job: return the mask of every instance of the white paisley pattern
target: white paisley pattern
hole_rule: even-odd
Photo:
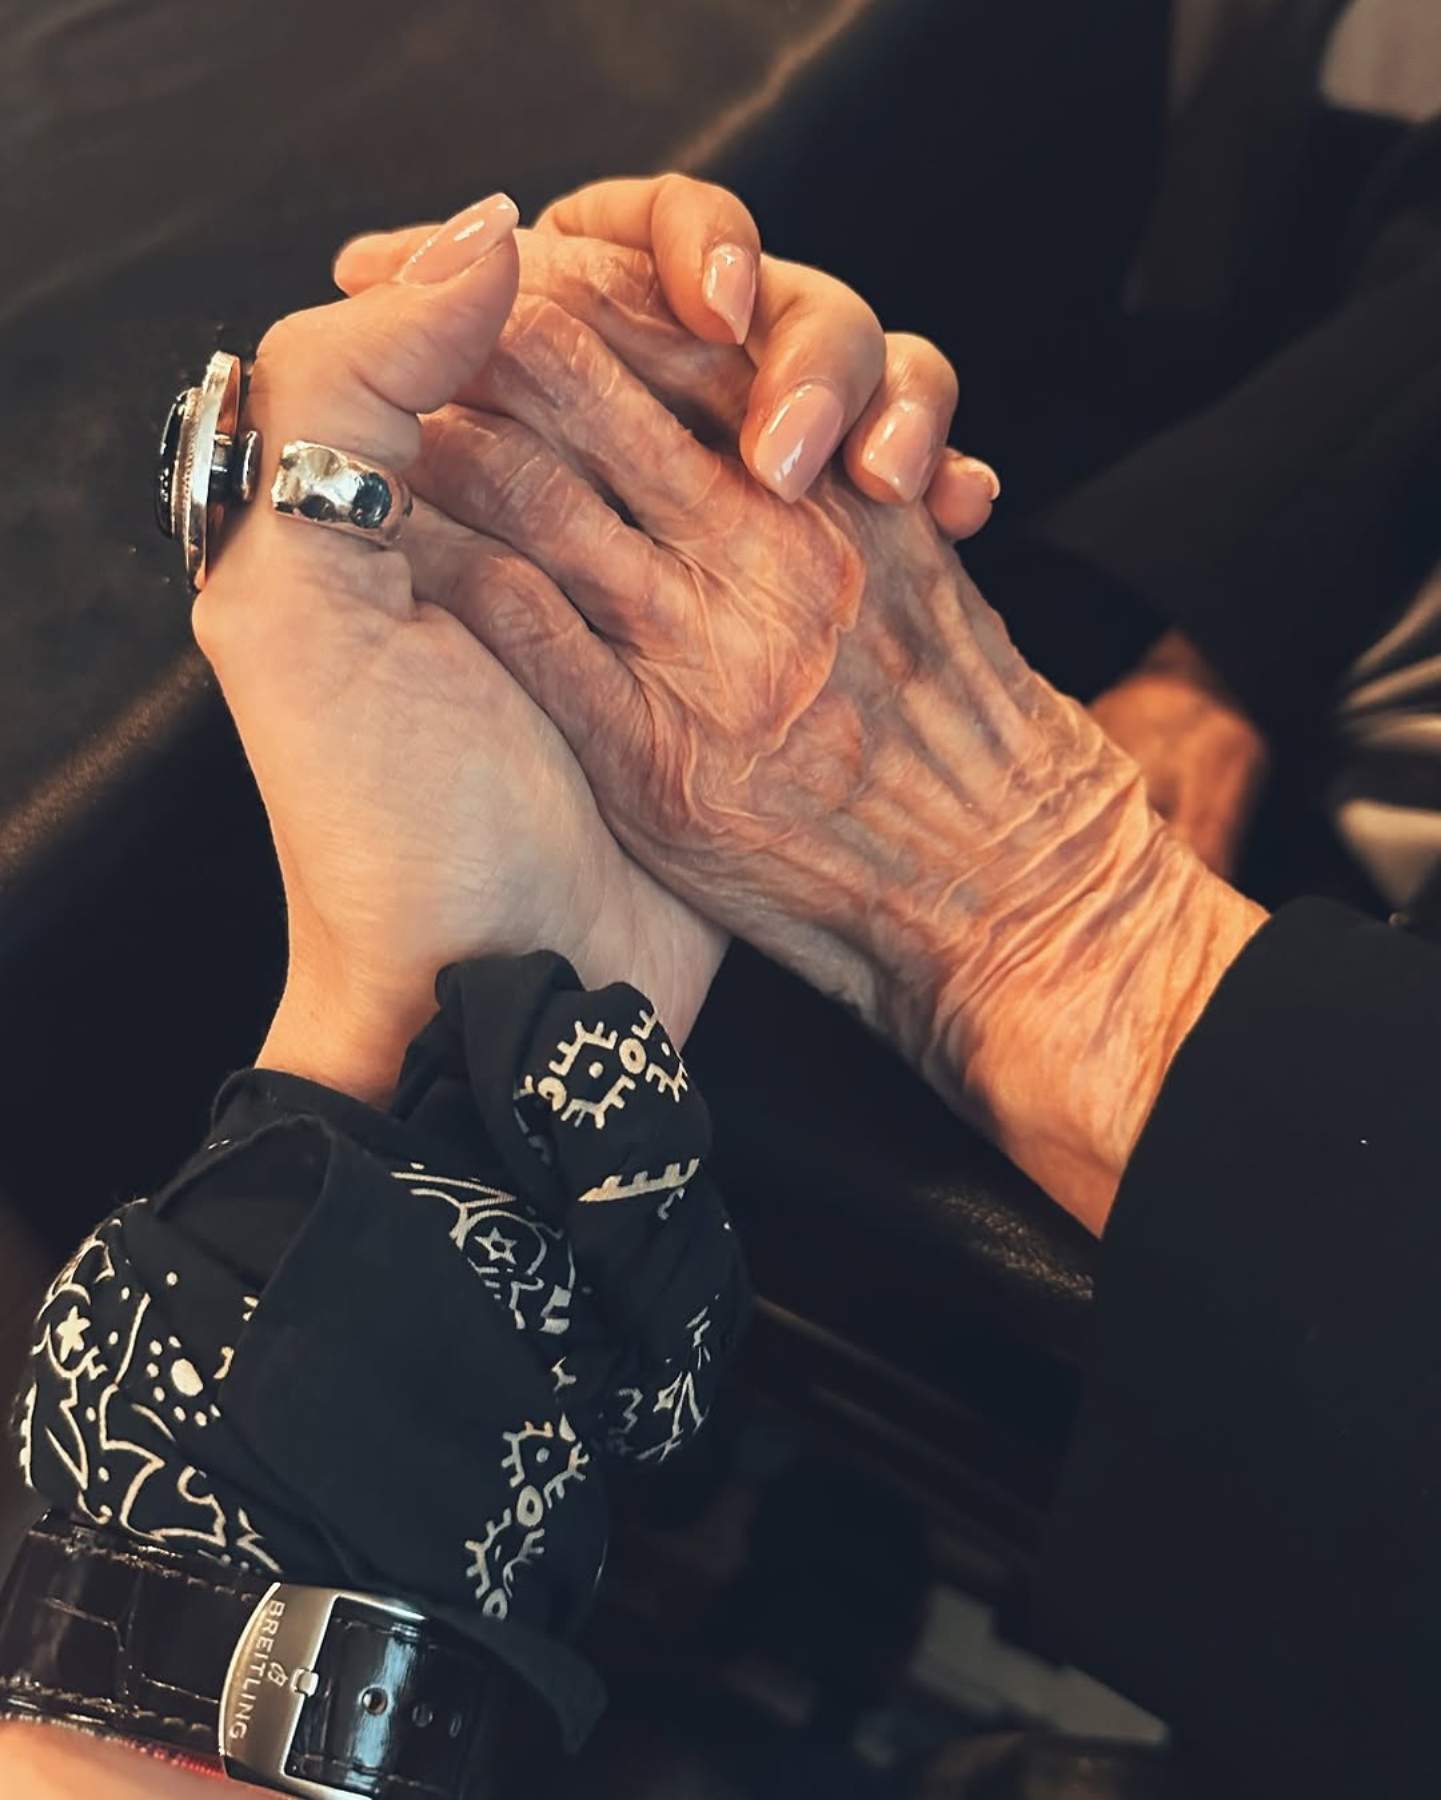
[[[478,1308],[495,1307],[517,1335],[473,1365],[469,1379],[487,1398],[478,1444],[467,1444],[465,1490],[440,1503],[416,1542],[437,1560],[429,1571],[494,1619],[546,1617],[546,1583],[589,1592],[587,1557],[603,1559],[605,1502],[591,1456],[664,1463],[701,1429],[719,1375],[714,1357],[733,1337],[745,1306],[745,1282],[722,1205],[701,1174],[709,1127],[682,1060],[653,1011],[629,989],[609,999],[566,993],[502,1091],[513,1104],[521,1139],[550,1183],[549,1211],[500,1187],[365,1148],[359,1182],[404,1245],[411,1232],[443,1234],[479,1283]],[[281,1512],[287,1493],[246,1485],[256,1454],[247,1447],[232,1360],[249,1374],[265,1301],[230,1277],[209,1292],[214,1268],[192,1244],[193,1261],[171,1269],[171,1218],[137,1201],[99,1226],[53,1282],[38,1316],[31,1384],[18,1417],[23,1473],[50,1502],[92,1522],[257,1569],[294,1573],[313,1523]],[[216,1165],[246,1157],[260,1137],[233,1125],[181,1177],[193,1187]],[[215,1348],[203,1354],[185,1341],[179,1317]],[[400,1292],[397,1303],[424,1311],[425,1295]],[[224,1414],[227,1377],[237,1419],[233,1432]],[[497,1340],[470,1332],[471,1349]]]
[[[577,1285],[574,1259],[566,1236],[515,1196],[466,1178],[440,1176],[409,1168],[392,1170],[393,1178],[407,1186],[414,1197],[438,1200],[455,1214],[449,1240],[461,1250],[489,1293],[511,1313],[517,1329],[562,1337],[570,1328],[569,1312]]]
[[[523,1423],[518,1430],[504,1433],[507,1449],[500,1466],[510,1490],[511,1500],[497,1516],[488,1521],[481,1537],[464,1542],[472,1559],[465,1570],[475,1597],[488,1617],[506,1618],[518,1573],[544,1553],[548,1515],[562,1501],[571,1483],[581,1481],[590,1460],[564,1413],[555,1424]]]
[[[217,1428],[229,1353],[224,1353],[214,1369],[199,1367],[166,1319],[163,1299],[149,1291],[124,1252],[123,1225],[127,1210],[106,1220],[81,1246],[50,1286],[38,1316],[31,1382],[18,1415],[19,1455],[24,1478],[54,1500],[59,1485],[70,1510],[92,1522],[273,1572],[278,1566],[244,1506],[228,1507],[177,1438]],[[171,1271],[165,1283],[178,1284],[179,1276]]]
[[[526,1075],[517,1087],[516,1099],[533,1098],[548,1105],[561,1124],[605,1129],[612,1113],[622,1111],[642,1080],[673,1102],[679,1102],[690,1086],[684,1059],[664,1035],[654,1011],[643,1005],[628,1033],[600,1022],[589,1025],[576,1018],[571,1034],[559,1042],[541,1077]]]

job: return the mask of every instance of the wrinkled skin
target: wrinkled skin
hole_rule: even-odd
[[[705,447],[654,398],[653,389],[720,441],[737,416],[747,374],[736,351],[694,344],[663,313],[645,260],[608,255],[604,272],[586,271],[584,294],[553,278],[544,240],[523,244],[522,294],[496,357],[458,405],[429,418],[415,485],[432,505],[416,555],[420,589],[466,621],[555,719],[574,749],[617,836],[670,890],[873,1014],[876,961],[914,968],[919,993],[943,959],[957,996],[993,976],[1002,942],[1020,943],[1066,883],[1073,843],[1126,822],[1139,839],[1150,829],[1136,772],[1081,710],[1030,672],[920,506],[876,508],[832,474],[793,507],[757,487],[733,455]],[[914,1055],[936,1020],[896,1021]]]
[[[460,400],[427,420],[416,485],[428,502],[410,549],[419,593],[463,619],[561,728],[618,840],[671,891],[856,1009],[1072,1212],[1098,1230],[1169,1061],[1214,985],[1262,916],[1214,879],[1148,807],[1140,773],[1079,706],[1057,694],[1024,664],[921,505],[876,507],[830,471],[792,506],[752,482],[731,448],[745,372],[737,351],[693,345],[661,312],[647,261],[610,254],[580,293],[545,274],[551,251],[538,239],[523,244],[523,290],[494,360]]]

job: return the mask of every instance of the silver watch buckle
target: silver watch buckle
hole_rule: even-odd
[[[398,1602],[360,1592],[277,1582],[271,1585],[258,1602],[232,1653],[219,1705],[219,1754],[229,1778],[308,1800],[350,1800],[349,1791],[288,1774],[287,1769],[304,1709],[319,1687],[318,1663],[336,1606],[342,1602],[392,1621],[423,1625],[425,1616]]]

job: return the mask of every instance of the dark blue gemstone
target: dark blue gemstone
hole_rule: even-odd
[[[367,473],[358,482],[351,508],[352,521],[359,526],[372,529],[382,524],[390,511],[392,500],[390,485],[383,477],[375,473]]]

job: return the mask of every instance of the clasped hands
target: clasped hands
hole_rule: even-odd
[[[949,365],[919,339],[886,338],[862,301],[828,277],[763,258],[750,215],[724,192],[668,177],[584,190],[523,235],[500,197],[441,226],[358,241],[336,265],[347,300],[281,321],[260,347],[249,408],[269,447],[300,436],[338,444],[406,472],[419,500],[399,549],[381,552],[250,509],[230,533],[193,623],[229,701],[270,816],[289,906],[290,976],[261,1060],[377,1101],[386,1095],[444,963],[487,951],[560,950],[590,985],[625,978],[648,992],[683,1039],[734,932],[852,1007],[1069,1209],[1098,1229],[1174,1050],[1261,915],[1211,874],[1150,810],[1138,768],[1022,661],[947,542],[982,525],[996,491],[988,469],[943,449],[957,393]]]

